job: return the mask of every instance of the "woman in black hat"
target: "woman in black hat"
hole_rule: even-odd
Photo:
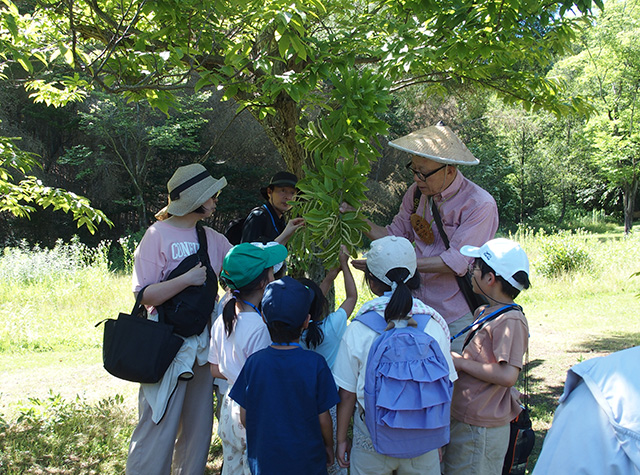
[[[245,220],[242,231],[242,242],[260,242],[264,243],[275,241],[281,244],[286,244],[295,231],[304,224],[304,220],[300,217],[287,222],[283,215],[291,209],[290,201],[294,199],[296,192],[297,177],[293,174],[285,171],[280,171],[273,176],[269,184],[260,190],[261,194],[266,201],[262,206],[254,208]]]

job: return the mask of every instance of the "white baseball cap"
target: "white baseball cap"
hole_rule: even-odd
[[[404,280],[405,283],[415,274],[417,267],[417,260],[415,249],[409,240],[403,237],[393,236],[386,236],[372,242],[370,250],[365,254],[366,264],[370,272],[377,278],[386,284],[393,287],[393,282],[385,275],[391,270],[397,268],[403,268],[408,270],[409,274]]]
[[[524,286],[512,277],[518,272],[523,271],[529,276],[529,262],[526,254],[519,244],[511,240],[503,238],[498,238],[489,241],[480,247],[465,245],[460,249],[460,253],[466,256],[482,259],[487,264],[495,271],[496,275],[500,276],[504,279],[517,290],[523,290]]]

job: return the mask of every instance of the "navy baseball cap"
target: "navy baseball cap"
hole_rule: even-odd
[[[267,285],[262,299],[262,312],[267,324],[277,321],[283,322],[294,328],[298,328],[302,326],[308,316],[314,295],[311,290],[293,278],[285,275],[283,278],[272,282]]]

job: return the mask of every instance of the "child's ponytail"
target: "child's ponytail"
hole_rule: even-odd
[[[413,305],[413,300],[410,289],[405,282],[409,271],[404,268],[395,268],[387,272],[386,276],[396,287],[386,307],[384,316],[386,321],[402,319],[406,318],[409,314]]]
[[[308,288],[315,294],[309,312],[311,316],[311,319],[304,338],[304,342],[309,349],[314,349],[320,345],[324,339],[324,334],[319,324],[326,316],[328,312],[328,302],[319,286],[312,280],[305,278],[296,279]]]
[[[237,298],[240,292],[239,290],[233,290],[230,299],[226,303],[223,309],[222,316],[224,324],[225,331],[228,337],[230,336],[234,328],[235,320],[237,319],[236,310],[236,306]]]
[[[241,288],[232,291],[231,297],[225,305],[223,309],[222,316],[226,333],[229,337],[234,329],[236,318],[237,320],[236,305],[238,300],[244,301],[247,295],[258,289],[262,282],[268,278],[268,273],[270,268],[265,268],[258,277],[248,284]]]
[[[324,334],[317,321],[311,319],[307,328],[304,342],[309,349],[314,349],[320,345],[324,339]]]

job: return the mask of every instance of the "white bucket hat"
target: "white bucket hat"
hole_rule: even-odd
[[[496,275],[500,276],[504,279],[517,290],[523,290],[524,286],[512,277],[518,272],[523,271],[529,276],[529,262],[526,254],[519,244],[511,240],[503,238],[498,238],[489,241],[480,247],[465,245],[460,249],[460,253],[466,256],[482,259],[487,264],[495,271]]]
[[[421,129],[389,142],[390,146],[409,153],[427,158],[433,161],[445,164],[460,165],[477,165],[479,161],[468,149],[465,145],[450,128],[439,122],[437,125]]]
[[[204,166],[198,163],[179,167],[175,172],[168,182],[167,187],[169,194],[169,204],[155,215],[157,219],[165,219],[169,214],[177,216],[184,216],[195,210],[228,184],[225,177],[218,179],[213,178]]]
[[[394,289],[395,285],[386,275],[390,270],[397,268],[403,268],[409,270],[409,274],[403,282],[407,282],[415,274],[417,267],[417,260],[415,249],[409,240],[403,237],[393,236],[385,236],[385,237],[372,241],[370,250],[365,254],[367,269],[377,278]]]

